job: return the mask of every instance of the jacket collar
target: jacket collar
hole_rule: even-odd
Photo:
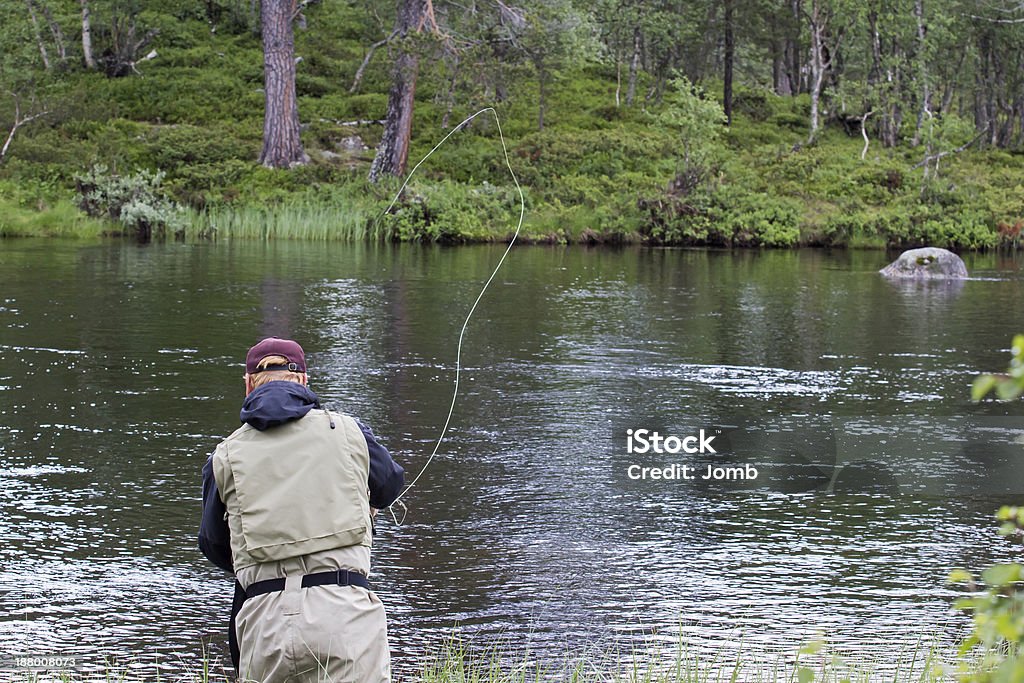
[[[295,382],[275,380],[260,386],[247,395],[240,413],[240,421],[262,431],[304,417],[311,409],[320,408],[318,396],[305,386]]]

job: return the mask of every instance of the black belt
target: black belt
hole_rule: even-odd
[[[361,587],[370,590],[369,580],[361,573],[345,570],[336,570],[305,575],[302,577],[301,584],[302,588],[324,585],[352,585]],[[254,582],[245,589],[246,598],[250,598],[264,594],[283,590],[285,586],[285,578],[277,578]]]

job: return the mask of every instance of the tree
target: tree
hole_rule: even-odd
[[[585,16],[573,8],[570,0],[538,0],[525,12],[522,27],[511,36],[513,45],[532,67],[538,83],[538,130],[543,130],[544,126],[548,91],[551,82],[565,69],[596,53],[596,46],[589,41],[591,33]]]
[[[84,64],[87,69],[94,70],[96,67],[96,62],[93,55],[92,44],[92,39],[91,18],[89,4],[88,0],[80,0],[81,8],[82,43]]]
[[[671,90],[666,100],[668,106],[657,117],[660,124],[678,132],[683,149],[682,167],[677,170],[677,174],[691,177],[694,188],[703,181],[708,169],[709,161],[716,151],[716,145],[727,119],[721,106],[706,95],[702,88],[693,84],[684,77],[670,80]]]
[[[811,7],[807,17],[811,40],[810,65],[810,91],[811,99],[809,144],[816,142],[820,127],[820,100],[825,79],[833,65],[843,34],[843,29],[837,26],[838,3],[831,0],[811,0]]]
[[[52,66],[41,30],[38,14],[41,13],[46,22],[51,35],[58,60],[58,65],[62,68],[66,66],[66,48],[62,29],[55,19],[49,7],[44,0],[26,0],[26,4],[33,28],[34,34],[44,67],[48,72]]]
[[[6,156],[18,130],[27,124],[48,114],[49,112],[44,110],[26,114],[22,111],[20,98],[16,95],[12,94],[14,98],[14,118],[5,140],[2,146],[0,146],[0,163],[2,163]]]
[[[419,65],[419,56],[409,43],[412,34],[420,33],[427,23],[437,32],[431,0],[399,0],[395,29],[395,34],[402,45],[393,67],[383,134],[369,173],[369,182],[376,182],[385,174],[400,176],[404,174],[407,162],[413,115],[415,91]]]
[[[302,148],[295,82],[296,72],[293,26],[295,15],[295,3],[291,0],[261,0],[261,18],[264,59],[265,106],[263,142],[259,163],[272,168],[286,168],[307,163],[309,158]]]
[[[725,44],[723,88],[723,107],[727,125],[731,125],[732,121],[733,77],[733,72],[735,53],[735,33],[734,0],[725,0],[724,40]]]

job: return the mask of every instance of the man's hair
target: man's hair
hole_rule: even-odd
[[[302,373],[299,373],[286,370],[274,370],[270,371],[258,371],[251,376],[251,380],[254,388],[258,387],[268,382],[277,380],[290,381],[298,383],[302,383]],[[289,361],[283,356],[268,356],[260,360],[257,365],[258,370],[275,365],[287,365]]]

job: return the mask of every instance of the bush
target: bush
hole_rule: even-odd
[[[508,226],[503,235],[510,237],[515,231],[520,216],[520,198],[515,186],[497,186],[484,181],[480,187],[472,187],[450,181],[434,184],[417,183],[406,188],[402,197],[384,218],[387,237],[395,241],[412,241],[454,243],[476,240],[488,240],[502,234],[502,226]],[[527,210],[530,206],[529,195],[524,192]],[[388,207],[386,203],[380,207],[381,211]]]
[[[774,113],[774,107],[769,101],[769,94],[763,90],[743,87],[738,87],[735,92],[733,98],[733,114],[740,113],[745,115],[754,121],[765,122]]]
[[[994,247],[998,244],[999,236],[990,224],[988,217],[979,212],[924,204],[920,204],[901,211],[890,212],[886,225],[885,237],[888,245],[897,248],[906,248],[924,246],[936,246],[954,249],[978,249]]]
[[[794,200],[774,196],[763,193],[753,193],[730,186],[724,186],[714,197],[716,208],[716,223],[729,240],[731,246],[752,246],[785,247],[794,246],[799,242],[801,214],[798,203]]]
[[[108,173],[106,166],[96,165],[86,174],[74,177],[79,194],[76,198],[78,206],[90,216],[108,218],[118,222],[141,240],[147,241],[153,234],[164,235],[168,229],[177,235],[183,233],[186,225],[186,219],[181,207],[168,199],[159,189],[164,173],[143,170],[131,175],[121,176]]]
[[[794,131],[806,131],[809,126],[809,120],[802,115],[788,112],[782,112],[772,116],[768,121],[775,126],[787,128]]]

